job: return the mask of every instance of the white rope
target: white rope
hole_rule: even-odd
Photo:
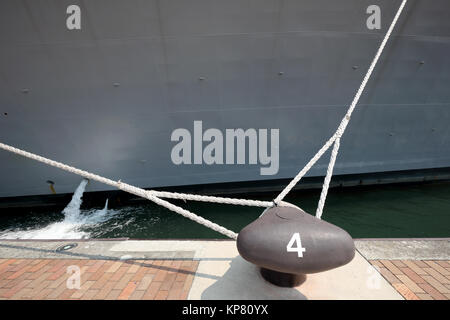
[[[271,207],[275,204],[271,201],[264,201],[245,199],[211,196],[200,195],[181,193],[162,191],[150,190],[146,190],[149,194],[158,197],[162,198],[166,198],[197,201],[236,205],[246,206],[265,207]],[[106,184],[111,185],[107,180],[112,181],[108,179],[104,180],[104,178],[100,176],[92,174],[81,169],[79,173],[75,173],[83,176],[82,173],[87,174],[91,176],[89,179],[98,181]],[[65,166],[64,164],[53,161],[56,163],[61,166]],[[63,169],[63,168],[49,163],[46,163],[59,168]],[[43,159],[51,161],[51,160],[41,157]],[[7,150],[15,153],[19,153],[9,150]],[[22,150],[15,148],[14,149],[22,151]],[[4,144],[1,145],[11,147]],[[40,161],[34,158],[32,159]],[[77,170],[79,169],[71,168]],[[2,148],[6,150],[6,148]]]
[[[326,176],[324,180],[324,182],[320,198],[317,209],[316,210],[316,218],[321,219],[323,209],[327,195],[328,190],[332,175],[334,166],[340,145],[340,138],[337,138],[334,143]]]
[[[72,173],[76,174],[85,178],[103,183],[117,188],[123,191],[145,198],[154,202],[185,217],[233,239],[237,239],[237,235],[236,233],[210,221],[194,214],[191,212],[159,198],[146,190],[129,185],[120,181],[116,181],[70,166],[64,164],[14,147],[1,143],[0,144],[0,148],[5,150],[40,162],[63,170]]]
[[[333,143],[334,145],[322,190],[316,213],[316,217],[320,219],[321,217],[329,186],[340,145],[340,139],[345,131],[354,110],[376,65],[393,30],[401,13],[406,5],[407,0],[403,0],[370,66],[350,106],[336,131],[332,136],[313,157],[276,198],[273,202],[231,198],[199,195],[141,189],[119,181],[114,181],[86,171],[75,168],[5,144],[0,143],[0,148],[5,150],[49,165],[79,175],[88,179],[97,181],[150,200],[168,209],[173,211],[209,228],[225,235],[233,239],[237,239],[237,234],[231,231],[180,207],[179,207],[159,198],[167,198],[208,202],[238,205],[264,207],[268,208],[276,205],[283,205],[283,199],[330,147]]]
[[[276,204],[283,200],[284,198],[308,171],[319,159],[323,154],[330,147],[333,142],[335,143],[332,153],[326,176],[324,182],[318,206],[316,213],[316,217],[320,219],[324,205],[335,162],[338,152],[340,144],[340,139],[344,133],[349,122],[352,114],[364,90],[367,83],[371,76],[373,71],[398,20],[408,0],[403,0],[374,58],[359,88],[354,97],[352,102],[338,128],[333,135],[308,163],[279,195],[274,201]]]
[[[265,207],[272,207],[274,204],[270,201],[263,201],[243,199],[232,198],[211,196],[200,195],[188,194],[184,193],[166,192],[160,191],[150,190],[146,191],[158,197],[162,198],[166,198],[186,200],[191,200],[196,201],[218,203],[236,205],[246,206]]]
[[[324,145],[314,156],[297,175],[285,188],[277,197],[274,201],[274,203],[278,205],[284,198],[301,179],[311,168],[329,148],[332,145],[336,138],[336,134],[334,134]]]

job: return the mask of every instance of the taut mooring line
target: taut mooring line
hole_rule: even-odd
[[[334,134],[307,164],[278,196],[274,201],[275,203],[279,203],[292,189],[320,158],[330,147],[333,143],[334,146],[322,189],[321,195],[316,212],[316,217],[320,219],[321,218],[323,209],[329,186],[340,144],[340,140],[346,129],[352,114],[365,88],[379,59],[406,4],[408,0],[403,0],[393,20],[380,45],[371,64],[356,93],[347,111],[338,128]]]
[[[13,153],[63,170],[72,173],[76,174],[85,178],[103,183],[114,187],[126,192],[145,198],[196,222],[233,239],[238,238],[236,233],[197,215],[187,210],[172,204],[155,196],[150,192],[146,190],[129,185],[120,181],[116,181],[70,166],[29,152],[4,144],[0,142],[0,148]]]
[[[47,158],[4,144],[0,142],[0,148],[5,150],[40,162],[78,175],[88,179],[97,181],[114,187],[126,192],[145,198],[211,229],[227,236],[233,239],[237,239],[236,233],[197,215],[187,210],[172,204],[170,202],[160,199],[160,197],[178,199],[220,203],[238,205],[264,207],[268,208],[278,204],[282,204],[282,200],[330,147],[334,144],[331,156],[316,213],[316,217],[320,219],[321,217],[328,190],[340,144],[340,140],[345,131],[354,110],[378,61],[408,0],[403,0],[370,66],[345,115],[336,131],[331,137],[305,166],[293,179],[277,197],[273,202],[264,201],[208,196],[141,189],[119,181],[115,181]]]

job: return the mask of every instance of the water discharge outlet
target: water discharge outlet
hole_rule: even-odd
[[[58,252],[65,251],[69,250],[78,246],[78,244],[76,243],[69,243],[71,244],[67,244],[59,247],[54,251]]]
[[[105,206],[101,209],[80,210],[83,201],[82,198],[88,184],[88,179],[83,179],[76,189],[70,201],[61,213],[63,216],[62,220],[57,221],[38,228],[17,230],[10,230],[0,235],[0,239],[83,239],[91,237],[90,227],[106,221],[118,213],[113,210],[108,210],[108,200],[105,201]]]

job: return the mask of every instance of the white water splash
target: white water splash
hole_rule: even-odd
[[[58,222],[52,223],[40,229],[16,230],[7,230],[1,233],[0,234],[0,239],[76,239],[89,238],[90,232],[82,231],[82,227],[98,224],[106,221],[117,212],[108,211],[108,201],[107,199],[103,209],[99,210],[91,209],[83,213],[79,210],[82,203],[82,197],[88,181],[84,179],[77,188],[72,197],[70,203],[66,206],[62,212],[64,215],[64,219]]]
[[[82,203],[82,197],[86,187],[88,180],[84,179],[83,179],[80,184],[75,191],[69,204],[64,208],[62,212],[65,216],[65,221],[76,221],[79,219],[80,215],[80,207]]]

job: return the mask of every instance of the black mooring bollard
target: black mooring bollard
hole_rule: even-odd
[[[295,287],[300,285],[306,281],[306,274],[296,274],[284,273],[264,268],[260,268],[260,272],[263,278],[269,282],[275,285],[282,287]]]
[[[261,267],[261,274],[268,281],[278,286],[287,287],[298,286],[306,280],[306,274],[321,272],[342,266],[351,261],[356,253],[353,240],[347,232],[337,226],[316,218],[295,207],[283,206],[277,206],[267,210],[264,215],[245,227],[239,234],[237,240],[237,247],[240,254],[244,259]]]

